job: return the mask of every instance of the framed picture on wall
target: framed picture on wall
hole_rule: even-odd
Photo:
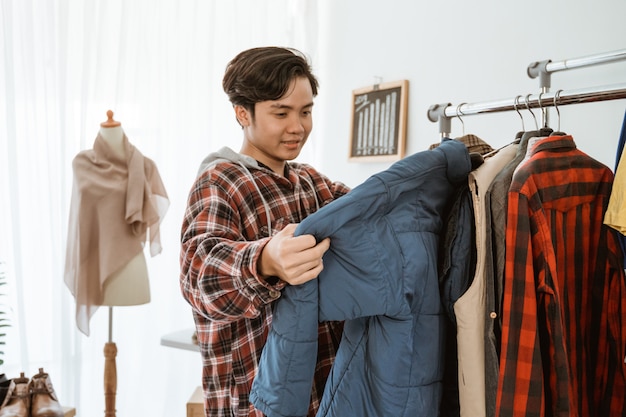
[[[408,95],[408,80],[391,81],[353,90],[352,99],[350,146],[349,161],[368,162],[395,161],[404,157],[406,138]]]

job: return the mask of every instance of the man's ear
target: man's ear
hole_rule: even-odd
[[[242,106],[240,105],[235,105],[234,107],[235,113],[237,120],[242,127],[245,127],[250,125],[250,114],[248,110]]]

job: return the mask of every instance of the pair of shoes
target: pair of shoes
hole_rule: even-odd
[[[6,397],[0,406],[0,417],[63,417],[64,413],[62,408],[59,403],[50,379],[49,375],[40,368],[39,373],[33,376],[30,380],[21,373],[19,378],[15,378],[11,380]]]

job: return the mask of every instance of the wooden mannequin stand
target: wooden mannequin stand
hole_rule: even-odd
[[[105,406],[105,417],[116,417],[116,411],[115,407],[116,399],[117,379],[116,362],[117,349],[116,345],[112,340],[112,307],[109,307],[109,339],[107,343],[105,343],[104,350],[105,363],[104,368],[104,384]]]
[[[116,411],[117,371],[116,364],[117,346],[112,340],[113,316],[113,306],[136,306],[150,302],[150,294],[148,270],[144,254],[142,250],[122,267],[107,278],[103,286],[103,300],[101,305],[109,307],[109,334],[108,341],[104,347],[105,366],[104,373],[105,417],[116,417]],[[112,153],[121,159],[126,159],[125,135],[120,122],[113,119],[113,113],[110,109],[107,113],[107,120],[101,123],[99,136],[107,145]]]
[[[116,417],[116,401],[117,379],[116,361],[117,349],[116,345],[112,340],[112,315],[113,307],[109,305],[109,327],[108,342],[105,343],[104,350],[105,363],[104,368],[104,385],[105,407],[105,417]],[[120,126],[121,124],[113,119],[113,112],[109,109],[107,112],[107,120],[101,123],[101,128],[115,128]]]

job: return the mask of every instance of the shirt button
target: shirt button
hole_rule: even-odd
[[[491,312],[490,314],[490,318],[495,319],[497,317],[497,313],[495,312]]]
[[[274,299],[279,298],[280,294],[280,292],[275,290],[270,290],[269,293],[270,297]]]

